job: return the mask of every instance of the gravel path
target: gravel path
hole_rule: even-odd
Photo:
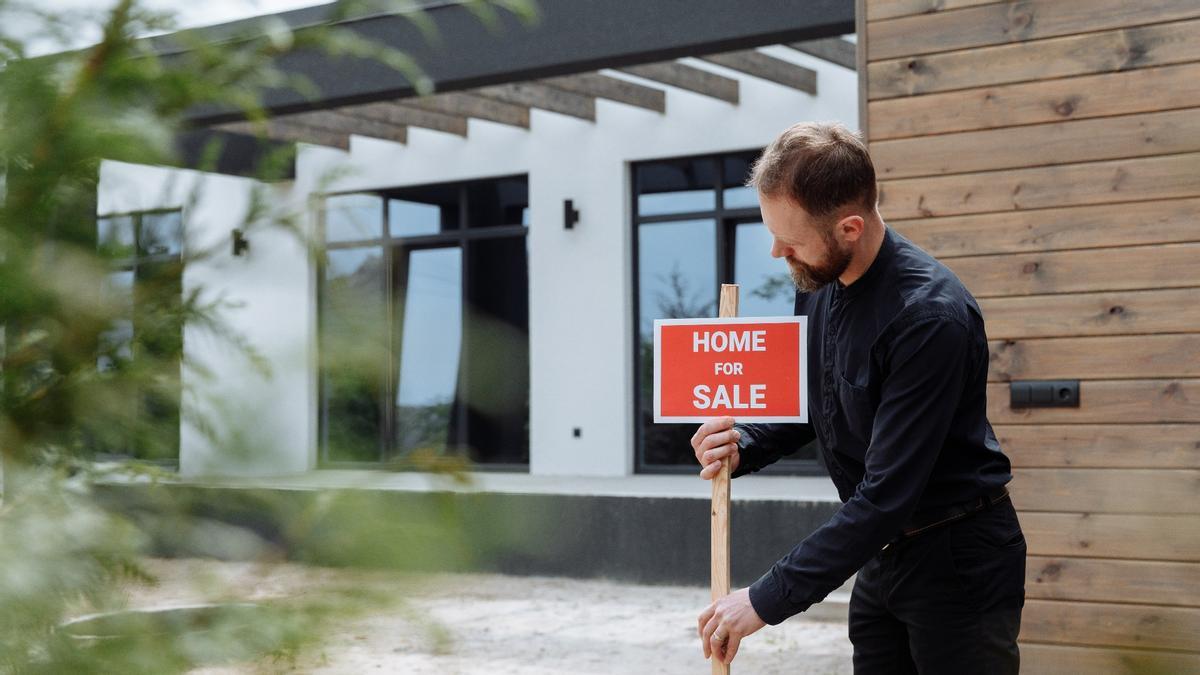
[[[193,560],[147,562],[162,582],[158,587],[130,587],[131,606],[154,606],[219,598],[261,599],[300,594],[324,584],[352,583],[357,586],[407,590],[408,602],[393,610],[379,611],[337,624],[324,645],[311,650],[282,672],[358,675],[364,673],[534,675],[633,673],[664,674],[709,673],[696,633],[696,617],[708,603],[708,589],[692,587],[646,586],[603,581],[482,574],[439,575],[416,578],[384,573],[336,570],[287,564],[266,566]],[[801,615],[774,627],[766,627],[744,642],[733,664],[734,673],[850,673],[850,647],[844,622],[806,620]],[[204,668],[195,675],[280,672],[280,664],[260,664],[231,668]]]

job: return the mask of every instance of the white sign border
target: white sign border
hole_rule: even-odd
[[[721,417],[733,416],[739,423],[809,423],[808,404],[805,385],[808,378],[807,347],[807,315],[790,316],[744,317],[659,319],[654,320],[653,344],[654,348],[654,364],[653,403],[654,423],[673,423],[704,422]],[[798,333],[800,368],[801,376],[798,380],[800,409],[800,416],[763,416],[726,414],[703,416],[681,416],[663,417],[661,413],[661,326],[666,325],[681,325],[714,324],[719,323],[733,324],[748,323],[799,323]]]

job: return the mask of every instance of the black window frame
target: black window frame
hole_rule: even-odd
[[[528,189],[528,174],[506,174],[495,176],[380,188],[331,191],[316,195],[317,239],[322,250],[316,261],[316,319],[318,356],[322,349],[321,318],[325,309],[325,251],[377,247],[382,253],[383,265],[382,278],[389,347],[383,383],[384,394],[378,401],[381,422],[378,439],[379,460],[373,461],[341,460],[328,458],[328,407],[325,400],[325,377],[320,368],[320,356],[317,363],[317,469],[358,469],[415,471],[419,469],[394,464],[395,407],[391,402],[395,399],[402,335],[396,329],[396,296],[399,268],[395,263],[396,251],[442,248],[456,245],[462,252],[461,292],[466,293],[470,277],[470,266],[466,263],[469,245],[475,241],[519,237],[528,249],[528,224],[471,227],[467,203],[469,186],[505,180],[524,180]],[[390,199],[401,199],[417,189],[458,188],[457,228],[430,234],[403,236],[392,236],[389,226]],[[381,197],[382,236],[365,239],[325,242],[325,202],[328,198],[349,195],[368,195]],[[507,473],[529,473],[529,461],[521,463],[509,462],[470,463],[471,471]],[[459,387],[471,355],[464,336],[459,368]],[[465,425],[468,406],[459,406],[455,424]],[[529,455],[529,433],[524,452]],[[527,286],[526,309],[529,303]],[[528,428],[529,415],[524,422]]]
[[[761,154],[763,147],[744,150],[665,157],[630,162],[628,176],[630,188],[629,214],[631,223],[632,313],[632,337],[634,346],[630,375],[633,383],[632,414],[634,433],[634,473],[639,474],[693,474],[699,470],[697,464],[651,464],[646,462],[641,428],[642,405],[640,349],[636,347],[641,341],[639,240],[640,226],[661,223],[702,220],[713,221],[716,240],[716,285],[713,296],[714,300],[719,296],[721,284],[733,282],[737,225],[748,222],[763,222],[759,207],[725,208],[725,190],[734,186],[724,185],[724,160],[728,158],[753,158]],[[714,209],[642,216],[638,211],[638,170],[645,166],[668,162],[710,160],[715,163],[712,188],[715,192]],[[814,448],[815,460],[784,458],[758,471],[757,475],[800,476],[827,476],[819,449]]]
[[[100,213],[96,217],[97,223],[105,219],[132,218],[133,234],[132,255],[125,257],[113,257],[105,259],[109,273],[129,271],[133,274],[133,282],[130,290],[132,303],[136,304],[139,265],[179,263],[179,274],[180,298],[183,298],[183,277],[185,273],[186,220],[184,207],[160,207],[148,209]],[[141,241],[142,221],[145,216],[179,213],[180,229],[180,251],[176,253],[154,254],[140,254],[139,249]],[[96,454],[96,458],[102,460],[131,460],[175,471],[179,469],[182,446],[182,400],[175,410],[175,440],[173,457],[145,458],[133,454],[104,452]],[[139,415],[145,414],[145,399],[142,391],[135,399]],[[178,367],[179,394],[182,395],[183,377],[183,356],[181,352]],[[132,337],[130,360],[137,360],[136,331]],[[96,246],[99,250],[99,228],[96,232]],[[130,309],[136,316],[136,308]],[[129,321],[135,321],[132,314]]]

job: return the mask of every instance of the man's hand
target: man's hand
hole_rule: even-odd
[[[737,443],[740,433],[732,428],[735,421],[733,417],[724,417],[708,421],[701,425],[691,440],[695,456],[703,468],[700,473],[701,479],[710,480],[716,476],[721,468],[721,459],[729,457],[731,473],[737,469],[740,463],[740,456]]]
[[[733,592],[709,605],[699,616],[698,623],[703,652],[706,659],[713,655],[726,664],[731,663],[739,647],[741,639],[757,631],[766,625],[753,608],[749,598],[748,587]]]

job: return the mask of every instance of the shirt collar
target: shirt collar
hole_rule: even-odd
[[[876,256],[866,271],[856,280],[846,287],[839,279],[835,279],[836,290],[849,298],[857,296],[876,285],[883,269],[887,267],[891,259],[895,246],[894,234],[890,228],[885,225],[883,241]]]

